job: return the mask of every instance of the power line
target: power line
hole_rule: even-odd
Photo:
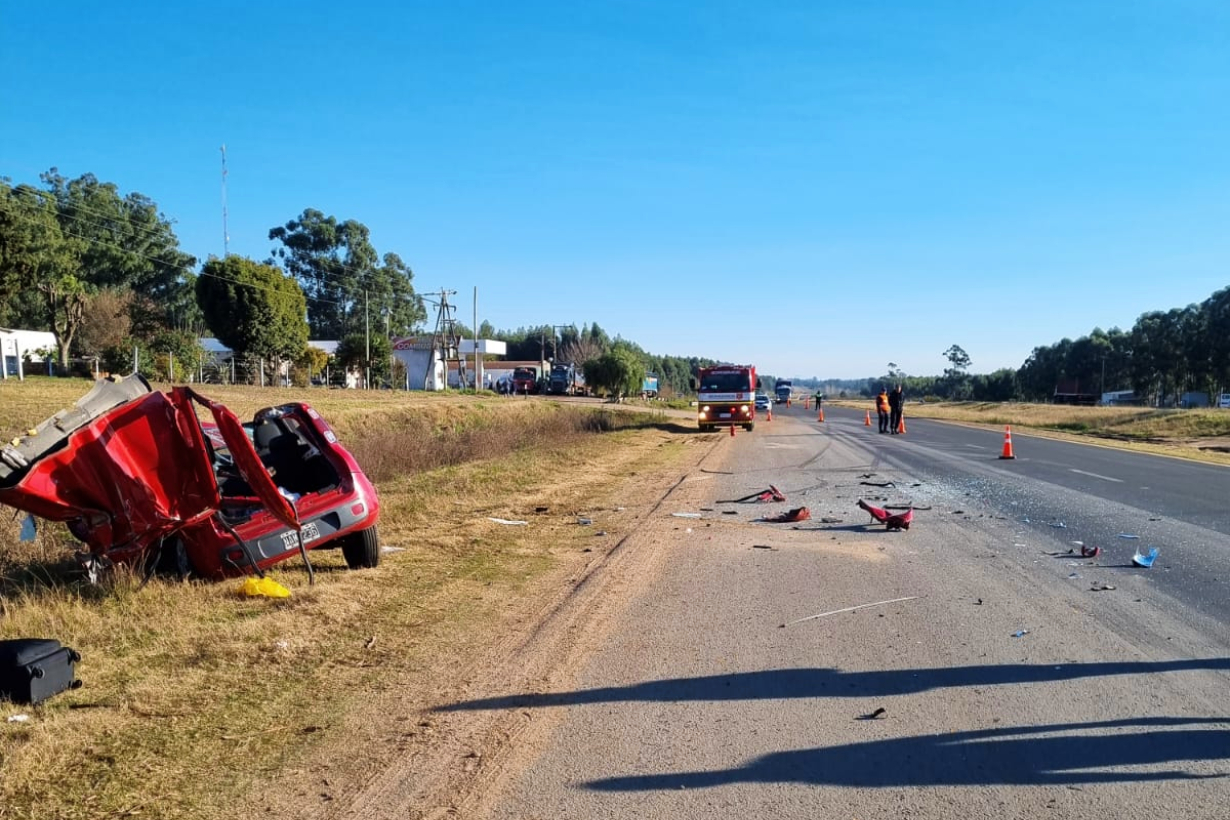
[[[152,262],[180,272],[191,272],[156,257],[126,248],[122,246],[93,237],[89,237],[71,232],[61,228],[61,232],[69,236],[89,242],[108,247],[146,259]],[[279,292],[268,286],[245,282],[226,276],[202,271],[195,275],[213,278],[240,286],[276,293]],[[305,293],[305,299],[316,302],[339,305],[343,303],[319,297],[311,296]],[[21,216],[27,215],[17,214]]]
[[[135,241],[144,242],[152,238],[154,232],[161,231],[164,225],[146,226],[133,225],[126,221],[117,221],[114,215],[75,202],[70,209],[65,209],[52,193],[30,186],[24,186],[24,190],[40,197],[47,197],[55,207],[57,216],[116,235],[125,236]],[[311,295],[306,288],[341,287],[341,273],[322,272],[315,276],[301,277],[286,271],[299,284],[306,300],[319,305],[335,305],[347,313],[357,309],[358,297],[345,301]],[[101,246],[112,248],[141,257],[174,270],[186,270],[169,262],[100,238],[74,233],[61,226],[61,233]],[[274,292],[271,288],[257,285],[202,271],[198,275],[207,276],[238,285]],[[332,265],[370,280],[372,269],[362,270],[331,259]],[[387,294],[392,301],[406,300],[413,303],[416,298],[421,302],[423,297],[413,291],[413,286],[407,277],[407,285],[412,293],[409,297]],[[37,204],[17,198],[6,201],[35,210]],[[18,187],[0,180],[0,188],[18,192]],[[95,218],[88,218],[77,212],[95,214]],[[143,236],[139,231],[149,231],[149,236]],[[175,251],[187,254],[176,246]],[[126,206],[126,200],[119,199]]]
[[[133,239],[144,239],[135,231],[146,231],[151,234],[162,231],[164,223],[168,226],[173,223],[154,209],[157,224],[150,226],[133,225],[130,221],[114,222],[116,215],[79,203],[71,203],[71,212],[50,192],[29,186],[24,186],[29,191],[40,196],[46,197],[55,205],[57,217],[75,219],[115,231],[128,229]],[[23,186],[15,186],[0,180],[0,187],[16,192],[21,190]],[[80,216],[77,211],[95,215],[95,219],[90,220]],[[126,208],[130,207],[128,201],[120,197],[118,201]],[[22,202],[18,200],[20,204],[33,206],[33,203]]]
[[[150,255],[95,237],[90,237],[67,230],[61,226],[61,233],[84,241],[111,248],[140,257],[157,264],[181,273],[192,273],[182,267]],[[218,274],[202,271],[194,275],[212,278],[239,286],[275,293],[280,292],[271,287],[243,281]],[[353,307],[355,302],[347,303],[308,294],[302,290],[305,300],[313,303],[335,305],[342,308]],[[71,213],[69,217],[88,224],[96,224]],[[31,219],[30,214],[23,214],[9,208],[9,212]]]
[[[27,191],[50,198],[55,205],[57,216],[114,233],[125,234],[136,241],[144,241],[150,237],[142,235],[139,231],[147,231],[151,234],[162,229],[162,225],[150,226],[136,226],[129,223],[115,221],[115,215],[77,203],[71,204],[71,211],[60,204],[51,193],[31,186],[24,186]],[[370,279],[374,269],[355,268],[332,258],[329,263],[341,272],[322,271],[314,275],[305,277],[286,271],[299,282],[319,287],[344,287],[340,279],[346,272]],[[316,297],[308,297],[321,302],[344,305],[344,302]],[[0,187],[15,191],[20,188],[0,180]],[[33,208],[35,204],[18,200],[18,204]],[[77,211],[95,215],[93,219],[84,217]],[[414,290],[408,279],[407,283]]]

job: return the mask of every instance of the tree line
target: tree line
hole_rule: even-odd
[[[74,359],[110,372],[127,372],[133,367],[133,349],[148,353],[137,358],[142,371],[159,379],[193,371],[204,356],[199,339],[214,336],[240,361],[293,361],[301,372],[322,372],[329,357],[307,343],[309,339],[339,340],[333,363],[346,367],[369,365],[374,382],[392,382],[390,339],[424,333],[429,294],[418,294],[413,285],[413,271],[396,252],[378,252],[365,224],[310,208],[268,232],[272,250],[264,261],[233,254],[199,260],[182,250],[172,222],[149,197],[85,174],[70,180],[53,167],[33,185],[0,177],[0,326],[52,331],[61,372],[68,372]],[[709,359],[651,355],[629,340],[611,337],[597,325],[541,326],[500,332],[485,321],[478,329],[480,337],[506,340],[512,359],[571,361],[579,366],[612,355],[638,372],[657,374],[664,392],[686,393],[691,374]],[[468,338],[472,331],[458,322],[457,331]]]
[[[955,344],[943,353],[951,364],[941,376],[910,377],[890,361],[885,375],[867,379],[860,393],[873,396],[885,385],[900,383],[909,394],[951,400],[1000,401],[1050,401],[1062,384],[1065,391],[1097,396],[1105,392],[1130,391],[1144,403],[1155,406],[1177,406],[1187,392],[1204,393],[1211,397],[1230,388],[1230,286],[1217,291],[1199,304],[1143,313],[1130,330],[1094,328],[1089,334],[1035,347],[1018,369],[1006,368],[987,374],[968,374],[971,361],[965,351]]]
[[[335,363],[347,368],[369,363],[375,381],[390,381],[391,339],[424,332],[429,295],[416,292],[410,267],[395,252],[378,253],[365,224],[310,208],[269,230],[270,255],[262,261],[235,255],[199,260],[182,250],[172,222],[149,197],[86,174],[70,179],[53,167],[33,185],[0,178],[0,326],[52,331],[56,338],[55,357],[66,372],[72,359],[90,360],[101,369],[123,373],[131,368],[134,347],[155,353],[140,360],[143,371],[162,379],[202,360],[199,338],[214,335],[239,358],[295,362],[303,372],[321,371],[328,360],[323,352],[306,344],[309,338],[339,340]],[[910,376],[890,362],[885,375],[867,379],[859,392],[873,396],[883,384],[902,383],[910,394],[957,400],[1049,400],[1061,382],[1077,383],[1088,394],[1129,388],[1153,404],[1174,404],[1187,391],[1219,392],[1230,386],[1230,287],[1195,305],[1142,314],[1130,330],[1095,328],[1087,335],[1034,348],[1020,368],[971,375],[971,357],[956,344],[943,353],[951,365],[939,376]],[[502,332],[484,321],[477,335],[507,342],[509,359],[566,361],[582,366],[611,355],[635,371],[656,375],[663,395],[687,394],[697,368],[716,363],[712,358],[652,355],[630,340],[610,336],[599,325],[541,325]],[[828,381],[824,388],[854,390],[846,381]],[[764,389],[771,391],[775,378],[763,373]],[[460,335],[471,336],[472,330],[459,323]]]
[[[592,385],[609,379],[613,385],[623,385],[618,389],[612,388],[610,392],[620,392],[626,395],[639,393],[642,380],[647,374],[659,378],[659,393],[666,398],[685,395],[691,392],[690,382],[699,368],[717,363],[714,359],[651,354],[636,343],[618,336],[613,338],[596,323],[577,325],[544,325],[505,330],[496,329],[488,322],[482,322],[478,330],[478,338],[501,340],[507,344],[507,359],[517,361],[547,361],[569,363],[584,368],[586,363],[602,361],[598,371],[585,370],[587,382]],[[458,322],[458,330],[464,336],[472,336],[471,329]],[[590,375],[600,374],[597,380]]]
[[[269,230],[272,252],[264,262],[240,256],[210,257],[197,268],[198,260],[181,249],[172,222],[148,196],[134,192],[123,195],[117,186],[88,173],[71,180],[54,168],[40,176],[38,185],[0,179],[0,326],[53,331],[56,341],[55,357],[66,372],[72,359],[92,360],[101,370],[128,371],[134,347],[156,352],[149,362],[155,376],[165,376],[178,360],[181,372],[193,369],[202,356],[199,338],[211,334],[241,357],[313,362],[320,354],[306,346],[310,337],[342,340],[348,355],[363,347],[354,340],[375,323],[373,338],[405,333],[420,325],[426,315],[422,299],[413,289],[411,269],[394,253],[377,254],[366,226],[355,220],[340,220],[313,209]]]
[[[1230,389],[1230,286],[1216,291],[1199,304],[1143,313],[1128,332],[1115,327],[1106,332],[1098,328],[1075,340],[1065,338],[1051,345],[1036,347],[1017,373],[1022,395],[1038,398],[1062,379],[1096,387],[1095,393],[1129,389],[1152,405],[1176,405],[1186,392],[1203,392],[1212,396]]]

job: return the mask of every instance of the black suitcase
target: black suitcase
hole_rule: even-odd
[[[53,639],[17,639],[0,641],[0,697],[24,704],[37,704],[57,693],[82,685],[74,676],[74,664],[81,659],[78,653]]]

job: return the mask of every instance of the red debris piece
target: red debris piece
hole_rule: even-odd
[[[802,521],[811,519],[809,508],[805,507],[796,508],[777,516],[761,518],[762,521],[772,523],[785,523]]]
[[[908,530],[913,519],[913,512],[912,508],[901,514],[891,514],[886,510],[871,505],[860,499],[857,503],[859,507],[867,511],[875,522],[885,524],[888,530]]]

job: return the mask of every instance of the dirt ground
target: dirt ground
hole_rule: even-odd
[[[607,515],[622,535],[607,549],[573,556],[505,607],[499,629],[389,685],[341,723],[340,732],[252,799],[247,816],[389,818],[598,816],[577,807],[620,807],[618,816],[713,816],[706,800],[743,800],[741,817],[772,806],[767,816],[796,816],[782,796],[818,802],[856,817],[899,800],[900,816],[1143,817],[1170,803],[1192,817],[1207,817],[1222,763],[1193,763],[1205,778],[1174,788],[1109,773],[1105,785],[1072,770],[1109,763],[1080,760],[1066,740],[1016,744],[1000,722],[1039,734],[1075,727],[1119,727],[1096,748],[1147,748],[1147,735],[1122,733],[1154,721],[1208,721],[1222,690],[1215,671],[1151,682],[1147,704],[1135,702],[1139,684],[1126,675],[1069,685],[1064,671],[1140,662],[1165,668],[1174,656],[1217,657],[1217,646],[1129,578],[1112,579],[1134,594],[1106,597],[1051,582],[1053,561],[1001,553],[1016,524],[973,513],[975,501],[958,494],[925,499],[936,507],[960,499],[964,514],[932,512],[921,531],[884,539],[858,525],[840,526],[818,546],[816,533],[749,528],[749,521],[717,520],[715,535],[698,550],[690,526],[710,526],[670,517],[671,510],[702,509],[788,467],[814,511],[847,516],[860,473],[885,468],[860,450],[822,442],[813,454],[809,431],[794,423],[729,441],[724,433],[691,437],[696,447],[679,463],[617,483],[596,522],[605,527]],[[686,697],[690,682],[766,674],[820,681],[890,681],[871,691],[832,698],[797,697],[786,704],[748,688],[744,701]],[[911,595],[917,599],[859,616],[860,630],[825,621],[784,630],[764,619],[766,602],[816,613],[825,590],[835,599],[865,601]],[[918,761],[893,781],[884,768],[824,757],[830,744],[895,760],[900,749],[937,757]],[[986,767],[969,765],[959,738],[1000,739],[987,745]],[[613,699],[573,709],[537,708],[593,692],[610,692]],[[1028,686],[996,686],[995,669],[1041,677]],[[799,771],[845,779],[791,789],[789,778]],[[618,695],[666,685],[666,694],[631,705]],[[888,703],[889,717],[878,721],[855,717]],[[740,770],[714,771],[730,758],[755,761]],[[491,699],[497,707],[436,710],[441,704],[481,704]],[[637,761],[654,773],[620,778]],[[672,778],[696,785],[684,792],[665,785]],[[700,635],[683,630],[688,621],[702,623]],[[1151,606],[1142,631],[1141,598]],[[1022,625],[1029,627],[1027,640],[1012,637]],[[818,732],[826,745],[811,750]]]
[[[642,550],[629,557],[653,537],[646,523],[722,437],[707,435],[690,437],[693,443],[672,465],[613,479],[605,499],[592,515],[596,537],[593,549],[558,552],[555,568],[501,603],[496,621],[479,630],[442,625],[436,634],[420,635],[422,644],[448,648],[435,654],[423,653],[428,661],[363,695],[361,707],[339,716],[323,741],[314,743],[310,755],[295,761],[250,796],[237,816],[300,818],[353,817],[456,817],[485,761],[499,757],[529,723],[524,716],[469,712],[439,713],[432,710],[441,702],[464,700],[476,693],[506,686],[532,690],[537,682],[562,674],[564,664],[579,663],[587,654],[572,638],[579,636],[591,644],[602,632],[604,621],[653,571]],[[599,475],[612,465],[594,463],[590,470]],[[560,488],[572,479],[561,473]]]

